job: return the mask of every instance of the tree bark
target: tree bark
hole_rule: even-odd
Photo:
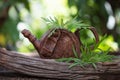
[[[98,63],[97,65],[97,69],[95,69],[90,65],[89,65],[84,68],[83,68],[79,66],[74,67],[72,68],[68,68],[71,63],[58,62],[53,59],[44,59],[29,57],[24,55],[18,54],[20,53],[5,50],[0,48],[0,65],[11,70],[24,74],[31,75],[29,76],[42,77],[48,78],[61,79],[84,80],[93,79],[97,80],[101,78],[101,77],[103,78],[106,74],[107,76],[112,75],[120,75],[120,59],[114,60],[112,61],[114,62]]]

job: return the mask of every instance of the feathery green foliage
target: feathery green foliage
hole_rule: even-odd
[[[48,18],[42,18],[47,24],[49,28],[56,28],[54,29],[58,28],[62,28],[72,31],[70,30],[81,28],[85,28],[89,26],[91,25],[86,24],[81,21],[77,21],[75,17],[74,19],[64,22],[63,19],[59,19],[55,17],[54,18],[50,17]]]

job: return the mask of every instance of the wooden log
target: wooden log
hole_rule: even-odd
[[[19,54],[16,52],[8,51],[1,48],[0,49],[0,65],[11,70],[13,70],[17,72],[19,72],[23,74],[26,74],[31,76],[40,77],[50,78],[59,79],[67,79],[82,80],[93,79],[97,79],[104,74],[105,75],[120,75],[120,59],[116,60],[115,60],[112,62],[102,63],[98,63],[97,65],[97,69],[95,69],[90,65],[89,65],[84,68],[83,68],[79,66],[74,67],[69,69],[68,66],[69,68],[70,63],[58,62],[53,59],[43,59],[30,57],[23,55]]]

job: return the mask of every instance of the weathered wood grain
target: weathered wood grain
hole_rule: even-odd
[[[71,63],[68,63],[58,62],[53,59],[43,59],[30,57],[23,55],[16,53],[18,52],[13,52],[5,50],[0,48],[0,65],[11,70],[13,70],[19,72],[23,74],[26,74],[31,76],[42,77],[48,78],[61,79],[72,79],[77,80],[78,78],[78,80],[82,79],[80,80],[93,79],[97,79],[101,77],[99,76],[108,75],[120,75],[120,60],[118,59],[119,60],[114,60],[114,62],[106,63],[98,63],[97,65],[97,69],[95,69],[90,65],[85,67],[84,69],[79,66],[74,67],[70,69],[68,68],[70,64]]]

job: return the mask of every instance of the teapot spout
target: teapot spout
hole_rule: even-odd
[[[28,30],[24,29],[21,33],[25,36],[24,37],[28,38],[29,41],[33,44],[36,49],[39,48],[39,44],[40,44],[39,40],[37,40],[35,36],[31,34],[32,33]]]

